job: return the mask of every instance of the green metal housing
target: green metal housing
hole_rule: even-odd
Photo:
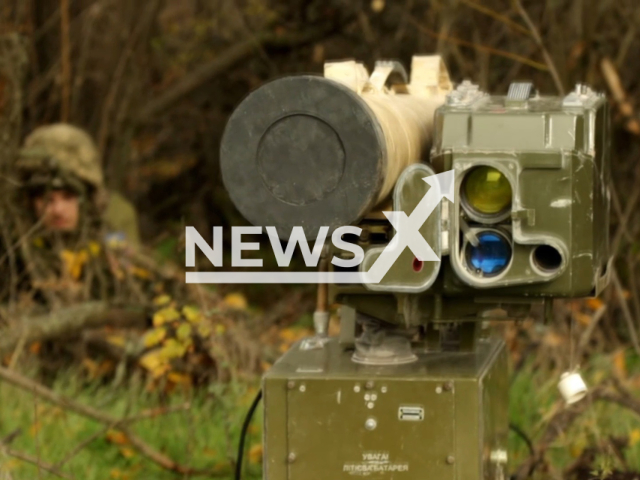
[[[443,200],[441,206],[420,229],[441,256],[441,262],[426,262],[421,270],[414,268],[412,254],[407,248],[379,285],[336,285],[331,288],[332,300],[389,322],[415,326],[435,321],[479,320],[498,308],[507,309],[509,318],[528,312],[528,305],[557,297],[595,296],[607,285],[610,271],[609,226],[610,136],[608,104],[603,96],[581,86],[566,97],[530,97],[490,96],[479,91],[475,85],[463,83],[436,112],[434,143],[429,163],[435,173],[454,169],[456,181],[455,203]],[[478,166],[490,166],[500,171],[511,183],[512,195],[510,211],[497,222],[470,217],[461,190],[466,175]],[[513,255],[507,268],[499,275],[489,278],[476,275],[465,262],[463,245],[465,229],[480,229],[489,227],[503,230],[511,241]],[[411,174],[403,175],[397,183],[392,209],[400,209],[409,215],[429,187],[421,180],[425,173],[414,167]],[[361,222],[365,263],[376,258],[367,252],[380,252],[394,233],[392,227],[376,218],[374,213]],[[550,247],[562,258],[554,269],[542,268],[534,255],[542,245]]]
[[[373,367],[352,363],[351,353],[333,339],[323,348],[304,351],[296,343],[263,378],[265,408],[264,431],[264,480],[345,480],[364,476],[372,480],[422,480],[426,478],[458,480],[500,479],[506,467],[506,447],[508,398],[507,356],[502,339],[488,338],[478,342],[474,353],[448,352],[421,354],[416,363],[400,366]]]
[[[431,161],[443,170],[455,169],[458,192],[466,174],[479,165],[491,166],[502,172],[511,183],[513,195],[510,216],[499,224],[509,231],[513,238],[513,256],[511,264],[498,278],[485,279],[476,277],[466,268],[461,256],[460,219],[463,215],[462,195],[457,195],[450,217],[450,261],[454,272],[463,283],[475,288],[490,289],[501,288],[501,295],[572,297],[596,295],[607,282],[607,265],[610,259],[608,240],[610,169],[609,165],[610,137],[607,98],[579,85],[568,97],[534,97],[519,101],[510,101],[509,97],[498,97],[479,94],[471,95],[464,101],[450,101],[436,112],[436,132]],[[559,267],[550,271],[540,268],[533,259],[533,250],[540,245],[550,245],[560,252],[562,261]]]

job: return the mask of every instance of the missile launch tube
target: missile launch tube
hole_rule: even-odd
[[[236,207],[253,225],[276,226],[280,238],[288,238],[293,226],[302,226],[309,239],[314,238],[321,226],[329,226],[330,230],[359,221],[365,214],[388,198],[401,172],[409,165],[427,158],[432,138],[434,112],[444,101],[444,94],[418,95],[376,90],[358,93],[341,82],[318,76],[294,76],[279,79],[266,84],[250,94],[232,114],[226,127],[221,144],[221,170],[224,183]]]

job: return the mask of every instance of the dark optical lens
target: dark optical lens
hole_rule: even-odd
[[[473,270],[478,272],[485,276],[493,276],[498,274],[506,268],[510,261],[512,254],[511,246],[506,238],[502,235],[493,231],[484,231],[477,234],[478,245],[474,246],[469,242],[466,247],[466,256],[468,264]]]

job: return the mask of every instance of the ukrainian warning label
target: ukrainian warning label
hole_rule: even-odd
[[[409,464],[405,462],[390,461],[390,456],[388,452],[362,452],[362,461],[352,462],[348,462],[343,465],[343,472],[356,476],[368,476],[374,474],[409,472]]]

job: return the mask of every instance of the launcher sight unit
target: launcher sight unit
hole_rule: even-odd
[[[274,80],[251,93],[231,116],[220,147],[223,181],[240,212],[255,225],[276,227],[282,239],[297,225],[312,239],[322,226],[358,225],[362,233],[348,240],[362,248],[365,259],[353,267],[338,267],[323,260],[320,265],[333,271],[370,271],[397,234],[388,212],[401,212],[411,221],[432,187],[423,179],[449,172],[450,192],[414,227],[434,251],[438,261],[425,261],[405,247],[378,283],[336,283],[320,291],[315,319],[318,335],[294,346],[265,376],[265,480],[334,480],[365,476],[372,479],[416,480],[426,478],[471,480],[507,478],[507,360],[503,341],[489,325],[493,319],[508,319],[526,315],[534,303],[550,304],[552,298],[595,296],[607,285],[610,268],[609,235],[610,128],[607,99],[581,84],[565,97],[540,96],[529,82],[512,83],[506,96],[489,95],[467,80],[454,88],[439,56],[415,56],[410,77],[398,62],[377,62],[371,76],[362,64],[352,61],[326,63],[324,76],[301,75]],[[340,304],[340,338],[327,338],[328,304]],[[346,260],[354,258],[351,252],[333,251]]]

